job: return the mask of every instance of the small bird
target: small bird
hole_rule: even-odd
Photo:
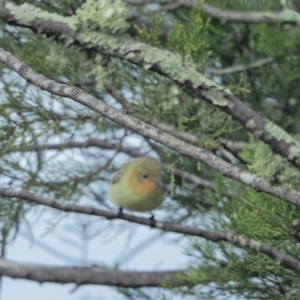
[[[161,164],[155,159],[150,157],[142,156],[122,165],[121,167],[113,177],[109,191],[109,195],[112,202],[120,208],[119,213],[122,214],[122,209],[124,208],[131,211],[142,212],[150,211],[155,209],[161,205],[165,198],[165,193],[162,181],[161,180]]]

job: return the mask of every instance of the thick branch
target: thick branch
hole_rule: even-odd
[[[15,25],[31,29],[36,33],[44,34],[49,37],[51,37],[57,40],[63,37],[63,35],[67,36],[75,39],[78,34],[72,29],[64,23],[60,22],[54,22],[51,20],[45,20],[40,18],[36,18],[30,22],[25,24],[25,23],[21,24],[18,20],[10,11],[7,7],[7,3],[11,5],[11,7],[20,8],[9,1],[0,0],[0,19],[1,19],[11,25]],[[29,14],[24,9],[24,15]],[[57,14],[53,14],[53,16],[57,16]]]
[[[254,11],[248,12],[240,12],[228,10],[221,9],[213,6],[203,2],[202,6],[202,10],[210,16],[210,17],[230,22],[249,23],[265,23],[270,24],[283,22],[284,23],[290,23],[295,25],[300,26],[300,15],[296,12],[287,8],[279,12],[252,12]]]
[[[75,44],[94,49],[103,53],[126,60],[130,62],[154,71],[167,77],[177,83],[202,99],[217,107],[231,116],[250,132],[269,145],[272,149],[298,168],[300,168],[300,147],[289,134],[268,120],[262,117],[231,94],[229,90],[206,78],[199,72],[194,64],[185,62],[181,56],[168,51],[155,48],[145,44],[118,36],[114,36],[97,32],[82,33],[82,34],[76,32],[66,25],[69,19],[59,16],[62,22],[55,22],[48,20],[53,15],[57,20],[58,16],[53,14],[47,13],[47,20],[36,18],[29,22],[23,23],[17,20],[2,2],[0,4],[0,18],[9,23],[30,28],[37,33],[42,33],[57,39],[72,38]],[[9,6],[13,12],[12,7],[17,7],[10,2]],[[33,10],[36,8],[29,6]],[[108,45],[114,45],[109,48]]]
[[[64,284],[67,283],[75,283],[76,285],[93,284],[121,287],[139,288],[142,287],[158,287],[164,284],[173,285],[183,285],[183,283],[176,279],[176,274],[188,274],[184,271],[154,272],[134,272],[114,270],[93,266],[94,267],[55,267],[16,263],[2,259],[0,259],[0,274],[7,277],[25,279],[40,282],[52,282]]]
[[[73,212],[104,217],[108,219],[122,219],[137,224],[155,227],[166,232],[173,232],[193,236],[201,237],[213,242],[226,241],[237,245],[242,248],[246,248],[254,250],[264,254],[268,256],[276,262],[277,264],[294,271],[300,274],[300,262],[291,257],[280,252],[274,248],[251,239],[245,238],[244,237],[227,232],[220,232],[203,230],[195,228],[185,227],[170,223],[158,221],[155,221],[155,225],[153,225],[153,219],[138,217],[122,213],[120,216],[119,212],[104,210],[92,207],[84,206],[68,203],[60,203],[53,200],[49,200],[39,196],[37,196],[24,190],[17,192],[5,189],[0,189],[0,195],[10,198],[17,198],[44,205],[68,212]],[[99,283],[92,281],[90,282],[83,282],[86,283]],[[1,262],[0,264],[0,275],[1,273]],[[29,277],[21,277],[25,279]]]
[[[98,99],[78,88],[67,86],[48,79],[42,75],[35,72],[26,65],[7,52],[0,48],[0,61],[6,64],[14,70],[21,76],[29,82],[44,90],[56,95],[70,98],[83,105],[99,113],[105,117],[139,133],[144,136],[152,139],[170,148],[179,153],[203,162],[210,166],[224,175],[242,182],[260,192],[265,192],[286,201],[294,204],[300,206],[300,192],[294,190],[290,190],[280,187],[275,187],[264,181],[260,178],[248,172],[228,163],[206,150],[197,147],[187,143],[140,120],[128,115],[122,111],[117,110]]]

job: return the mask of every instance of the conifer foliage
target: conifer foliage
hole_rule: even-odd
[[[299,299],[300,287],[300,135],[300,1],[230,0],[185,1],[113,0],[60,0],[28,1],[0,0],[0,228],[2,251],[0,262],[0,275],[43,282],[107,285],[119,288],[119,292],[129,299],[236,299]],[[114,172],[126,161],[141,155],[149,155],[160,160],[163,165],[167,196],[153,230],[163,233],[173,232],[181,242],[187,260],[186,267],[174,271],[162,270],[141,273],[122,269],[115,265],[58,268],[40,265],[28,265],[6,260],[4,250],[19,234],[28,213],[43,206],[43,212],[55,208],[55,217],[62,216],[68,212],[86,215],[86,219],[111,233],[121,232],[114,218],[124,225],[132,223],[130,228],[151,225],[149,219],[125,212],[122,216],[113,210],[107,195],[108,186]],[[105,233],[101,228],[92,238]]]

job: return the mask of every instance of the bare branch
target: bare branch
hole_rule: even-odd
[[[254,146],[248,143],[235,141],[227,140],[223,139],[225,140],[222,140],[222,145],[227,149],[228,149],[233,152],[236,153],[243,151],[246,148],[250,149]]]
[[[173,135],[174,136],[179,138],[191,144],[197,145],[198,143],[199,145],[200,137],[200,136],[186,132],[182,131],[177,131],[177,130],[174,125],[169,124],[161,122],[157,120],[152,120],[154,121],[148,122],[152,125],[160,129]]]
[[[241,72],[251,68],[257,68],[262,66],[266,64],[272,63],[274,60],[273,58],[269,57],[267,58],[259,59],[259,60],[252,62],[247,65],[239,65],[221,69],[211,68],[209,68],[205,69],[205,72],[213,75],[226,75],[238,72]]]
[[[295,8],[298,13],[300,12],[300,1],[298,0],[292,0],[293,4]]]
[[[131,5],[140,6],[150,4],[167,4],[165,3],[174,4],[180,4],[183,6],[189,7],[193,8],[193,7],[197,6],[198,2],[197,0],[155,0],[125,0],[126,3]]]
[[[210,17],[218,19],[229,22],[250,23],[265,23],[270,24],[283,22],[281,23],[290,23],[295,25],[300,26],[300,15],[296,11],[286,8],[279,12],[239,12],[228,10],[224,10],[213,6],[203,2],[202,6],[202,10],[210,16]]]
[[[218,108],[228,114],[250,132],[270,146],[273,150],[286,159],[297,168],[300,168],[300,148],[298,143],[285,131],[260,115],[244,104],[236,97],[231,94],[229,90],[206,78],[202,74],[197,71],[196,66],[191,63],[186,63],[181,56],[166,50],[162,50],[139,42],[117,36],[109,35],[98,32],[92,32],[98,37],[94,39],[89,39],[88,48],[122,59],[137,65],[145,67],[172,80],[195,95]],[[61,16],[61,23],[48,20],[47,21],[37,18],[25,24],[20,23],[20,18],[16,19],[2,2],[0,2],[0,18],[9,23],[30,28],[35,32],[44,34],[58,40],[71,37],[75,44],[85,47],[85,43],[82,39],[80,33],[76,32],[66,25],[68,19]],[[108,39],[115,46],[111,48],[107,47]],[[172,65],[176,71],[170,71]],[[11,2],[9,7],[16,7]],[[294,12],[299,19],[300,15]],[[49,19],[51,14],[48,13]],[[55,14],[56,19],[59,17]]]
[[[86,93],[81,89],[64,85],[48,79],[42,75],[35,72],[26,65],[7,52],[0,48],[0,60],[14,70],[21,76],[29,82],[44,90],[56,95],[70,98],[83,105],[92,109],[107,118],[137,132],[146,137],[154,140],[170,148],[179,153],[203,162],[218,171],[225,176],[238,180],[260,192],[264,192],[275,196],[281,199],[294,204],[300,207],[300,192],[293,190],[289,190],[282,187],[276,187],[271,185],[253,174],[228,163],[206,150],[197,147],[187,143],[142,121],[131,116],[108,105],[104,102]]]
[[[213,182],[210,181],[193,174],[193,173],[188,172],[174,167],[173,172],[176,176],[180,177],[186,181],[192,184],[196,187],[200,187],[209,189],[215,192],[216,190],[214,185]],[[232,197],[233,194],[231,190],[227,189],[224,192],[227,196]]]
[[[138,217],[123,213],[120,215],[118,211],[109,211],[87,206],[81,206],[76,204],[66,203],[60,203],[53,200],[49,200],[39,196],[37,196],[24,190],[17,192],[6,189],[0,189],[0,195],[10,198],[16,198],[28,201],[47,206],[68,212],[73,212],[104,217],[108,219],[122,219],[134,223],[153,227],[168,232],[173,232],[193,236],[201,237],[213,242],[217,242],[224,241],[232,243],[242,248],[246,248],[254,250],[264,254],[268,256],[281,266],[294,271],[300,274],[300,262],[291,257],[280,252],[274,248],[251,239],[246,238],[229,232],[222,232],[202,230],[200,229],[188,227],[184,227],[174,224],[165,222],[157,221],[153,225],[153,220],[146,218]],[[93,281],[83,283],[99,283]],[[0,264],[0,275],[1,273],[1,262]]]
[[[77,285],[94,284],[119,287],[135,288],[146,287],[159,287],[164,284],[173,285],[183,285],[184,283],[176,279],[176,275],[187,275],[187,272],[183,270],[160,272],[135,272],[112,270],[96,266],[88,267],[60,267],[40,266],[40,265],[17,263],[5,260],[1,258],[0,261],[0,274],[3,276],[7,276],[13,278],[18,278],[36,281],[41,283],[46,282],[52,282],[64,284],[69,283],[74,283]]]
[[[17,151],[33,151],[54,150],[62,150],[76,148],[80,148],[84,149],[85,148],[94,147],[111,150],[112,149],[118,149],[118,150],[127,154],[133,157],[139,156],[140,155],[138,151],[135,151],[127,147],[120,146],[119,148],[116,143],[112,143],[105,140],[95,139],[90,139],[84,142],[73,142],[53,144],[45,145],[47,144],[41,145],[27,145],[22,147]]]
[[[225,143],[222,143],[222,146],[220,147],[220,151],[222,151],[223,156],[225,153],[229,153],[231,157],[234,157],[232,158],[234,159],[230,158],[230,162],[235,161],[240,161],[238,162],[245,164],[243,165],[247,165],[248,161],[246,160],[242,157],[235,151],[232,149],[228,147],[227,147]]]
[[[153,0],[125,0],[126,3],[131,5],[140,6],[148,4],[157,3],[170,3],[174,0],[155,0],[157,1]]]
[[[123,148],[122,145],[124,139],[127,133],[126,130],[124,134],[121,138],[118,144],[116,144],[114,150],[116,150],[112,157],[107,160],[104,164],[98,167],[94,170],[87,173],[83,176],[74,176],[63,181],[58,182],[56,183],[61,185],[63,184],[67,184],[70,182],[86,180],[86,179],[91,178],[100,173],[100,172],[108,167],[114,159],[117,154],[119,153],[121,147],[122,148]]]

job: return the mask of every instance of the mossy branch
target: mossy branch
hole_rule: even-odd
[[[63,17],[56,14],[41,11],[33,6],[26,4],[26,11],[23,18],[21,8],[9,2],[0,1],[0,19],[10,24],[26,27],[31,29],[35,32],[44,34],[58,40],[63,40],[69,43],[77,45],[84,49],[92,49],[108,55],[120,58],[167,77],[203,100],[217,107],[229,115],[255,136],[262,140],[267,144],[277,153],[287,160],[296,167],[300,169],[300,148],[298,143],[286,132],[281,128],[270,121],[264,118],[247,106],[239,99],[232,95],[230,91],[199,73],[194,63],[183,59],[181,55],[175,54],[167,50],[160,49],[132,40],[120,35],[114,36],[114,35],[97,31],[75,31],[72,27],[73,22],[72,18]]]

